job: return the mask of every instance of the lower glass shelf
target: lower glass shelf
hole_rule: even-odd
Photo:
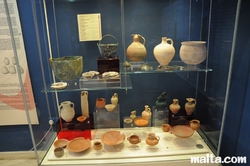
[[[132,85],[131,83],[130,76],[128,75],[121,75],[120,77],[120,81],[108,80],[104,81],[104,80],[97,81],[99,80],[91,80],[91,79],[87,81],[88,80],[79,79],[71,81],[67,81],[67,87],[63,89],[55,89],[51,88],[51,84],[46,87],[41,91],[44,92],[59,92],[74,91],[93,90],[99,90],[118,89],[132,89]]]
[[[165,163],[169,158],[170,162],[174,160],[179,161],[182,159],[185,160],[189,160],[192,155],[205,155],[209,153],[212,154],[211,150],[208,147],[205,142],[196,131],[192,136],[188,138],[179,138],[175,136],[169,132],[163,132],[161,127],[144,127],[142,128],[104,129],[97,129],[91,130],[92,139],[89,148],[81,152],[76,153],[68,151],[66,147],[64,150],[64,155],[59,158],[54,155],[54,151],[55,147],[52,145],[43,161],[41,165],[54,165],[67,164],[67,163],[71,165],[84,163],[84,165],[98,164],[102,164],[129,163],[140,163],[144,162],[147,157],[147,161],[158,162],[164,157]],[[102,143],[101,139],[103,134],[112,130],[117,130],[124,134],[125,138],[123,142],[117,145],[110,146]],[[158,144],[153,146],[147,145],[146,140],[149,133],[154,133],[159,139]],[[132,144],[126,139],[132,135],[137,135],[141,139],[140,143],[136,144]],[[102,144],[102,149],[98,150],[94,150],[94,143],[99,141],[99,144]]]

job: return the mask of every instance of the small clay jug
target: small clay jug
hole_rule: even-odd
[[[181,107],[179,104],[179,100],[177,99],[173,99],[173,103],[172,104],[171,103],[169,107],[170,111],[174,114],[177,114]]]
[[[93,149],[96,150],[101,150],[102,148],[102,143],[98,141],[96,141],[95,143],[94,141]]]
[[[131,113],[130,117],[133,121],[136,117],[136,110],[135,110],[131,111]]]
[[[171,127],[169,124],[162,124],[162,128],[163,132],[169,132]]]
[[[106,99],[104,98],[97,98],[96,101],[96,107],[99,108],[104,108],[106,104]]]
[[[198,130],[200,127],[200,121],[196,119],[194,119],[190,121],[190,127],[194,130]]]
[[[146,144],[150,145],[151,146],[157,145],[160,139],[160,137],[155,135],[155,133],[149,133],[147,138],[146,139]]]
[[[67,122],[71,122],[75,115],[74,104],[73,102],[69,101],[65,101],[61,103],[59,107],[60,113],[61,118]]]
[[[139,62],[145,59],[147,54],[147,52],[145,46],[146,41],[144,37],[142,35],[138,34],[132,34],[133,41],[128,47],[126,51],[126,54],[129,60],[133,62]],[[141,44],[140,39],[144,40],[143,41]]]
[[[150,119],[152,114],[151,111],[151,110],[148,105],[143,106],[145,107],[144,111],[142,113],[142,117],[146,119]]]
[[[155,47],[153,51],[154,56],[160,65],[164,67],[167,67],[170,62],[174,57],[175,53],[175,48],[173,46],[173,40],[171,38],[163,37],[162,38],[162,42],[156,46]]]
[[[188,115],[192,115],[193,112],[195,108],[196,104],[196,100],[193,98],[186,98],[187,102],[185,105],[186,114]]]
[[[132,135],[126,139],[132,144],[137,144],[141,142],[141,138],[140,140],[139,136],[135,135]]]
[[[115,93],[114,94],[111,98],[111,103],[116,106],[118,105],[118,95],[119,94]]]

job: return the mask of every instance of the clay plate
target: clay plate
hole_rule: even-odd
[[[125,135],[120,133],[120,131],[109,131],[105,133],[101,136],[101,140],[104,144],[109,145],[117,145],[123,142],[125,138]]]
[[[67,145],[67,149],[71,152],[81,152],[86,150],[90,147],[91,143],[92,142],[88,139],[86,139],[82,137],[77,137],[79,138],[76,138],[68,143]]]
[[[191,127],[184,125],[177,125],[172,127],[171,126],[171,130],[173,134],[177,137],[183,138],[187,138],[193,135],[194,131]]]
[[[143,127],[148,126],[148,120],[144,118],[137,118],[134,120],[134,124],[139,127]]]
[[[69,141],[66,139],[59,139],[55,141],[54,144],[55,147],[60,147],[65,148],[67,145]]]

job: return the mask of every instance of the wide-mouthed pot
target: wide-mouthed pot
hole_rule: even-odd
[[[66,57],[54,58],[50,58],[50,63],[53,70],[54,74],[56,78],[57,79],[61,81],[67,81],[74,80],[80,77],[82,73],[83,69],[83,57],[81,56],[64,56]]]

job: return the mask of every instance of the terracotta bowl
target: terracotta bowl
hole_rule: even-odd
[[[80,122],[84,122],[86,120],[86,116],[80,116],[76,118],[78,119],[77,120]]]
[[[67,145],[69,141],[66,139],[59,139],[55,141],[54,144],[55,147],[60,147],[65,148]]]
[[[178,125],[171,127],[171,130],[172,134],[173,134],[177,137],[183,138],[187,138],[193,135],[194,131],[191,127],[184,125]]]
[[[139,127],[144,127],[148,126],[148,122],[149,123],[147,119],[143,118],[137,118],[134,120],[134,124]]]
[[[109,145],[116,145],[120,144],[124,141],[125,137],[125,135],[120,133],[120,131],[112,130],[110,131],[109,131],[105,133],[101,136],[101,140],[104,144]]]

